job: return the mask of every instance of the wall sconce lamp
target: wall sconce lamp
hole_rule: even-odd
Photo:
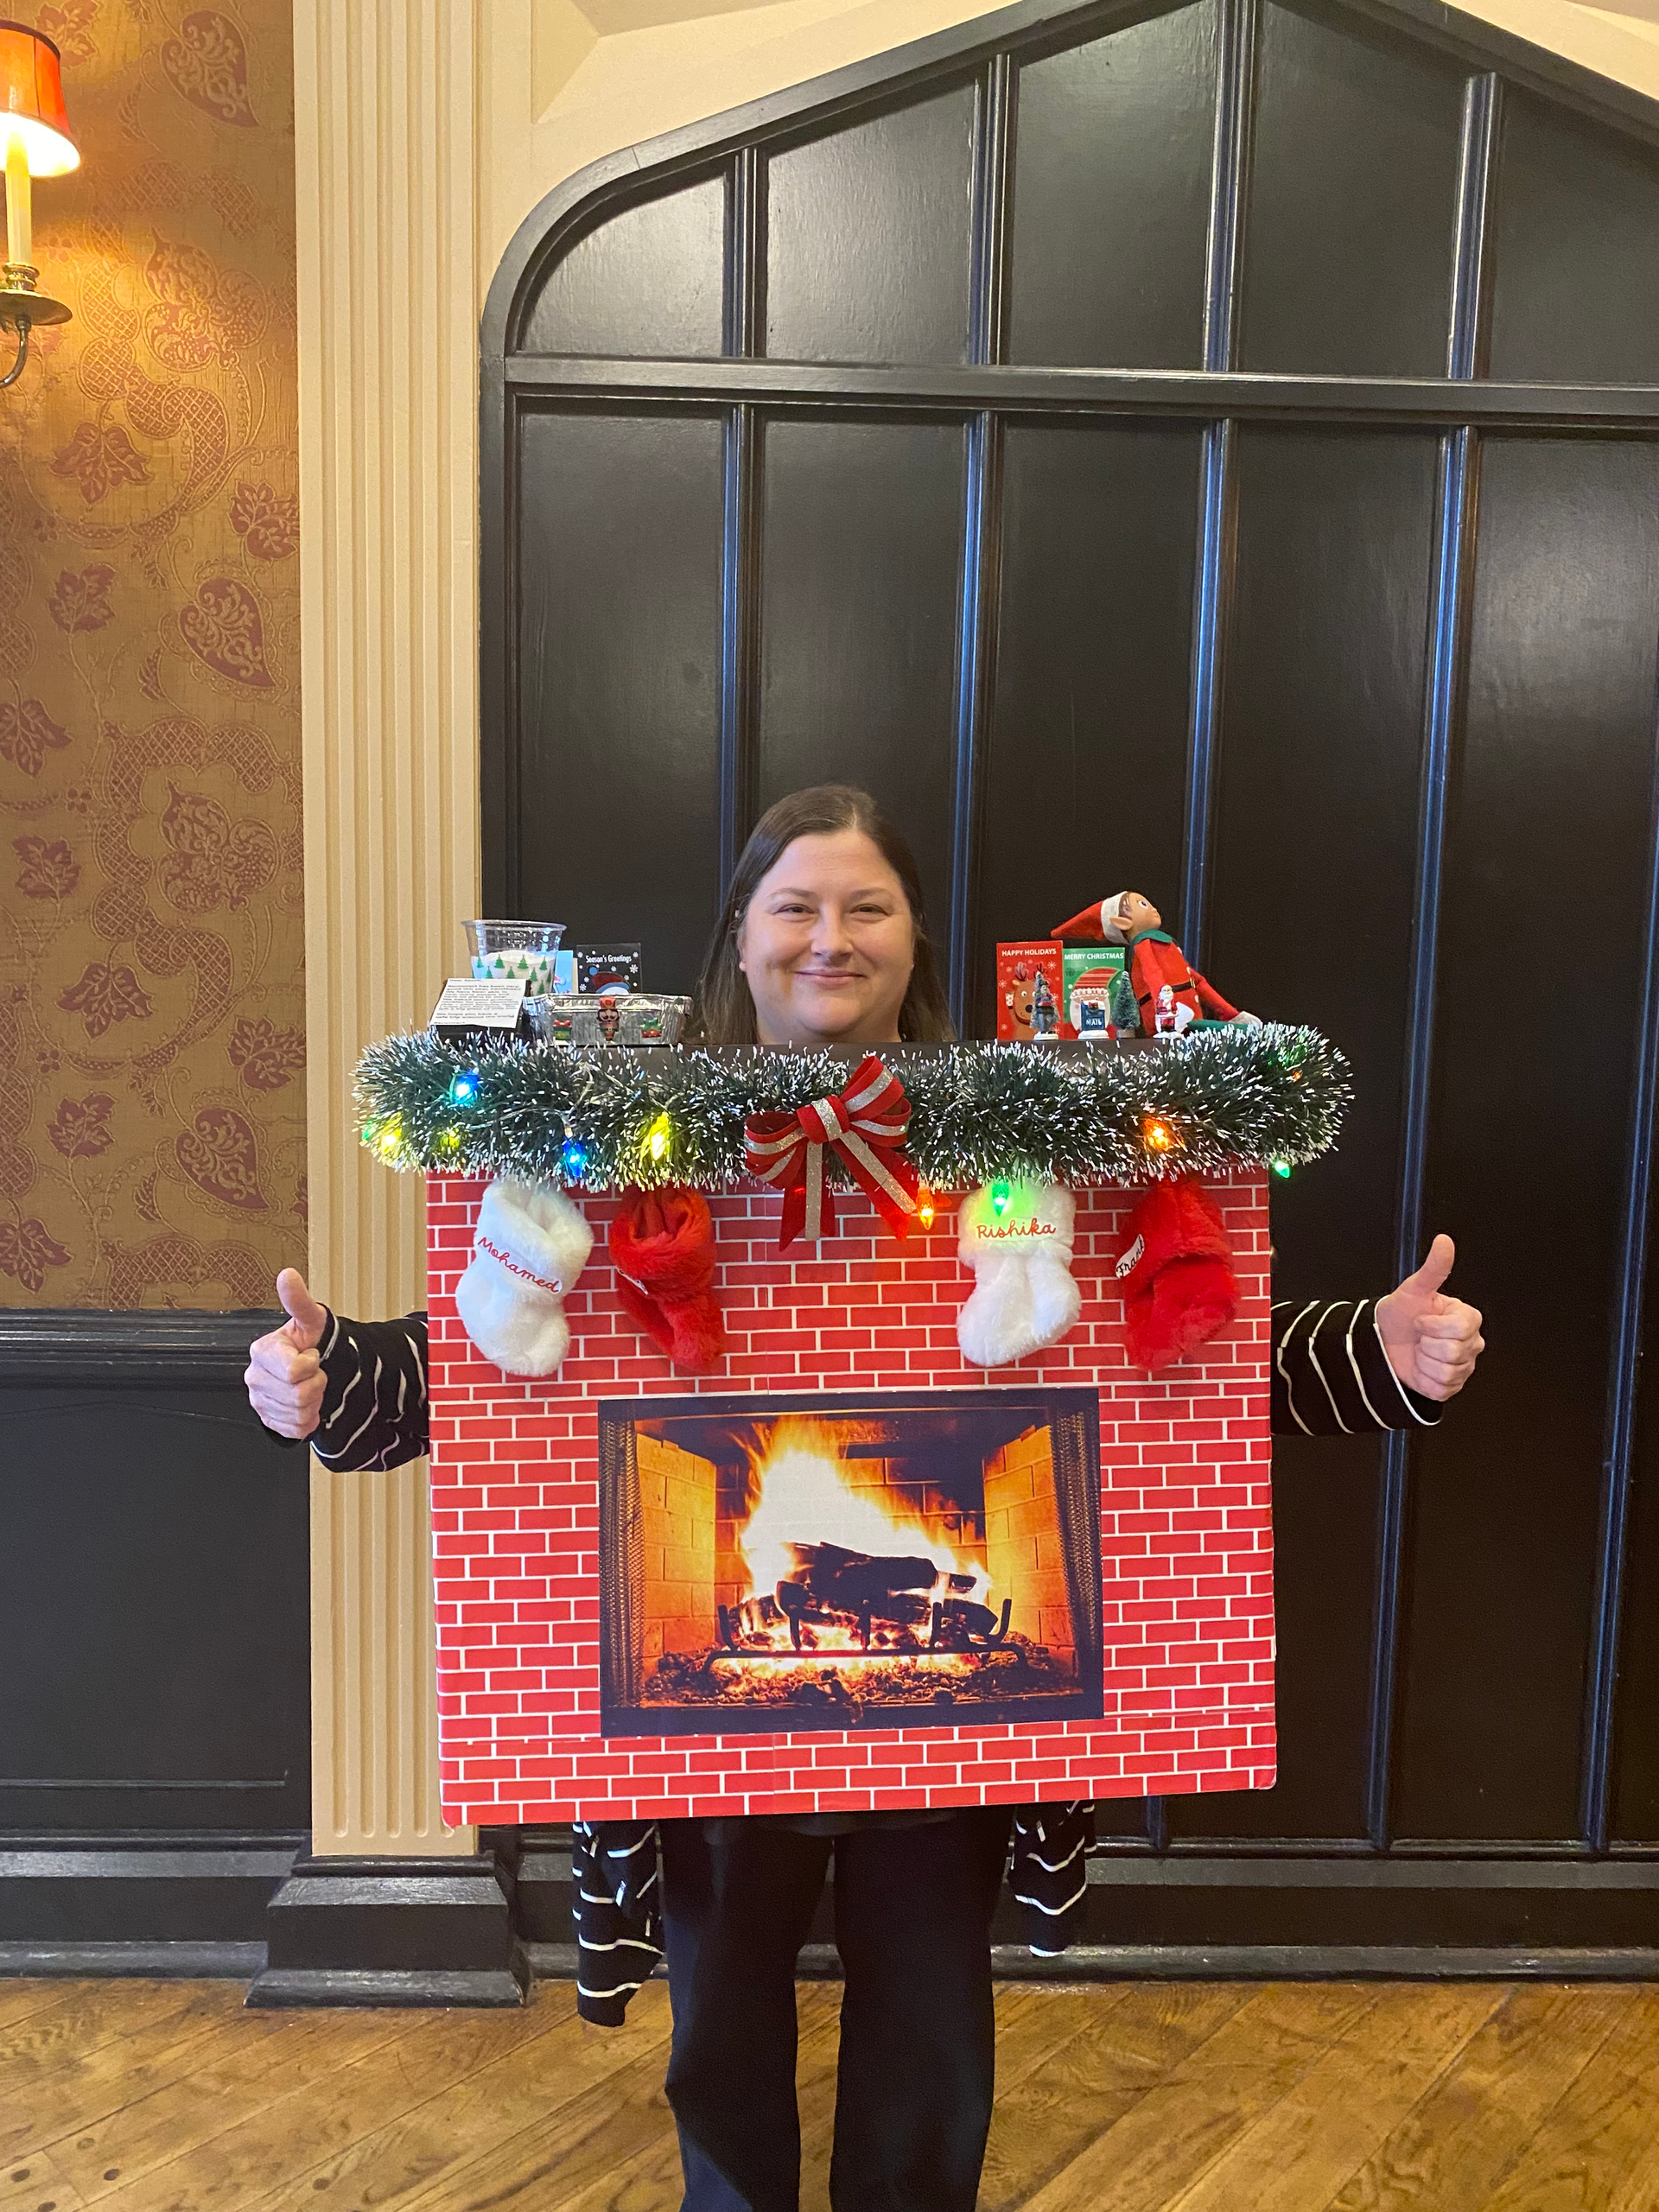
[[[69,135],[62,91],[59,49],[48,37],[22,24],[0,20],[0,133],[3,133],[8,256],[0,270],[0,327],[16,327],[17,354],[10,371],[0,378],[0,390],[14,384],[26,363],[30,330],[35,324],[55,324],[71,319],[68,306],[36,290],[38,271],[32,261],[31,178],[66,174],[79,166],[79,154]]]

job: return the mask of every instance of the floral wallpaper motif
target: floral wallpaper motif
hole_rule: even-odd
[[[59,44],[80,171],[37,186],[34,208],[41,288],[67,300],[75,319],[38,335],[24,377],[0,398],[0,1306],[268,1306],[275,1269],[304,1256],[305,1174],[291,17],[288,0],[187,9],[174,0],[39,0],[31,19]]]

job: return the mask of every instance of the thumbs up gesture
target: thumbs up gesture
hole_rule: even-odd
[[[280,1435],[302,1440],[316,1427],[326,1385],[316,1349],[328,1324],[328,1311],[313,1298],[300,1271],[290,1268],[281,1271],[276,1281],[277,1298],[289,1319],[283,1325],[253,1342],[245,1380],[251,1406],[264,1424]]]
[[[1389,1363],[1402,1384],[1433,1401],[1447,1400],[1464,1386],[1484,1346],[1479,1311],[1441,1289],[1456,1258],[1452,1237],[1438,1233],[1423,1263],[1393,1292],[1377,1301],[1375,1311],[1377,1329]]]

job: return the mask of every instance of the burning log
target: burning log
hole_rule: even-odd
[[[931,1559],[920,1555],[876,1557],[826,1541],[814,1544],[791,1543],[788,1548],[796,1564],[780,1586],[806,1589],[815,1604],[856,1612],[866,1605],[879,1605],[885,1613],[887,1601],[906,1593],[931,1592],[940,1573]],[[965,1586],[971,1588],[971,1579],[963,1579]]]

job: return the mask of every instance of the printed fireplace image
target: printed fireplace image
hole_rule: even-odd
[[[606,1735],[652,1735],[1037,1721],[1101,1715],[1103,1683],[1098,1397],[1095,1389],[1050,1389],[648,1400],[599,1403],[601,1719]]]

